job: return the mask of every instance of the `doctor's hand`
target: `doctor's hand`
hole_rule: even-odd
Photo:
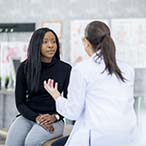
[[[44,87],[47,91],[53,98],[54,100],[58,100],[56,99],[60,96],[60,92],[58,90],[58,84],[56,81],[54,84],[54,80],[48,79],[48,81],[44,81]]]

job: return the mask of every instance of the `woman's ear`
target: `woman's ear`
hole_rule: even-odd
[[[91,43],[85,38],[83,39],[84,47],[87,48],[89,47],[89,43]]]
[[[92,49],[92,46],[88,39],[85,38],[85,47],[88,48]]]
[[[85,50],[90,57],[94,52],[91,44],[88,40],[89,39],[84,38],[84,46]]]

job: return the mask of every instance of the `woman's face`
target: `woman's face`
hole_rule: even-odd
[[[41,50],[41,60],[44,62],[49,62],[53,59],[52,58],[55,54],[57,49],[57,45],[55,37],[53,33],[51,32],[46,32],[45,36],[44,36],[42,45]]]

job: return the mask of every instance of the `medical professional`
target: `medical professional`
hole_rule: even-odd
[[[128,144],[132,141],[133,135],[136,128],[136,117],[133,106],[134,101],[133,92],[134,76],[134,72],[132,68],[121,62],[116,60],[116,49],[108,27],[105,23],[98,21],[93,21],[86,26],[85,32],[85,36],[83,39],[84,47],[90,58],[76,65],[73,69],[71,73],[70,81],[68,89],[68,97],[67,99],[62,96],[58,90],[58,83],[52,77],[44,82],[44,86],[47,91],[51,94],[54,99],[56,103],[57,112],[67,118],[72,120],[76,120],[75,125],[65,146],[124,146]]]

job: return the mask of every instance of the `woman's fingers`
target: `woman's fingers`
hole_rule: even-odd
[[[50,87],[51,85],[51,79],[48,79],[47,85]]]
[[[55,85],[55,89],[58,90],[58,83],[56,81]]]
[[[54,132],[55,129],[54,129],[53,125],[41,125],[44,129],[50,132]]]
[[[54,80],[52,79],[48,79],[48,81],[44,81],[44,84],[45,88],[50,89],[50,88],[55,89],[53,88],[58,89],[58,84],[59,83],[55,82],[55,87],[54,84]]]
[[[47,130],[50,132],[54,132],[55,129],[54,129],[53,125],[49,126],[48,125]]]
[[[50,89],[50,83],[49,79],[47,83],[47,81],[44,81],[44,87],[48,92]]]
[[[54,99],[55,100],[60,96],[60,92],[58,90],[58,84],[56,81],[54,85],[54,80],[52,79],[48,79],[48,81],[44,81],[44,87]]]
[[[51,80],[50,83],[50,87],[53,88],[54,88],[54,80]]]
[[[48,82],[44,82],[50,87],[53,88],[54,86],[53,87],[54,81],[53,79],[48,79]]]

